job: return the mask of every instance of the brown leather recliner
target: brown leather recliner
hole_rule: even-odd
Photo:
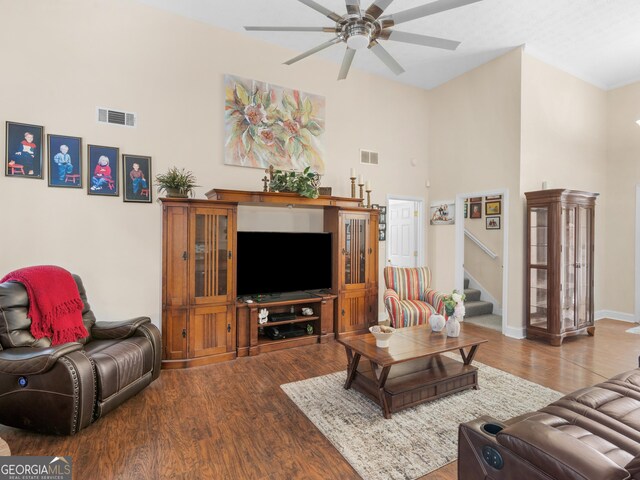
[[[459,425],[458,474],[460,479],[469,480],[542,480],[557,479],[596,480],[640,480],[640,368],[616,376],[605,382],[569,394],[537,412],[528,413],[502,423],[488,416]]]
[[[16,282],[0,283],[0,424],[52,434],[73,435],[139,392],[160,375],[161,343],[159,331],[146,316],[120,322],[97,322],[88,302],[81,278],[73,275],[84,305],[82,316],[89,336],[76,343],[53,346],[48,338],[36,340],[30,333],[31,320],[27,317],[28,297],[23,285]]]

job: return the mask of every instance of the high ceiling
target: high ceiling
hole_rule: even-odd
[[[370,51],[358,51],[352,67],[415,86],[430,89],[495,58],[520,45],[525,45],[528,53],[552,65],[604,89],[611,89],[640,80],[640,0],[483,0],[477,3],[397,25],[396,30],[457,40],[463,42],[455,52],[389,41],[382,44],[407,71],[396,78]],[[138,0],[147,4],[226,29],[243,33],[257,39],[289,48],[297,52],[308,50],[330,39],[333,34],[312,32],[244,32],[243,25],[288,26],[334,26],[332,21],[297,0]],[[338,44],[316,54],[335,62],[337,76],[345,49],[344,44]],[[384,14],[390,14],[428,3],[432,0],[394,0]],[[315,0],[340,15],[346,13],[345,0]],[[293,71],[304,68],[305,59],[289,67]],[[373,0],[362,0],[362,8],[367,8]]]

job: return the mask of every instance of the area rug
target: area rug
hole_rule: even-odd
[[[479,390],[468,390],[395,413],[389,421],[383,418],[380,407],[358,392],[342,388],[347,372],[340,372],[280,386],[298,407],[329,440],[364,480],[414,479],[427,474],[457,459],[457,443],[458,425],[482,415],[490,415],[499,420],[505,420],[518,415],[541,408],[561,397],[560,393],[480,363],[473,362],[479,369]]]
[[[640,326],[636,326],[636,327],[631,328],[625,331],[627,332],[625,333],[640,334]]]

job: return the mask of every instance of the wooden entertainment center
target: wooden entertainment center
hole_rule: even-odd
[[[206,193],[208,200],[162,198],[163,218],[162,334],[163,342],[163,368],[187,368],[292,347],[330,341],[337,336],[346,336],[364,332],[378,320],[378,211],[362,207],[363,199],[327,196],[310,199],[293,193],[255,192],[217,189]],[[330,292],[253,299],[250,303],[236,296],[236,251],[238,205],[291,206],[324,209],[324,231],[332,233],[332,287]],[[285,326],[298,323],[308,330],[306,335],[292,338],[272,339],[261,334],[265,327]],[[258,315],[261,308],[267,308],[270,313],[293,312],[295,319],[258,324]],[[307,316],[302,315],[302,308],[311,308],[314,314]]]

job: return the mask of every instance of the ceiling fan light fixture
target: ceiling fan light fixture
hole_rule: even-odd
[[[347,27],[346,34],[346,42],[348,47],[354,50],[358,50],[366,48],[369,46],[371,39],[371,27],[366,24],[354,24]]]
[[[357,50],[363,49],[367,47],[370,43],[370,39],[368,35],[362,34],[359,34],[351,36],[347,39],[347,46],[352,49]]]
[[[402,11],[390,15],[382,16],[387,8],[394,0],[375,0],[364,12],[361,8],[361,0],[344,0],[347,14],[339,15],[313,0],[297,0],[335,22],[333,27],[283,26],[244,27],[248,31],[319,32],[334,34],[333,38],[285,62],[286,65],[291,65],[338,43],[346,43],[347,48],[343,58],[338,80],[346,79],[353,60],[358,50],[370,49],[394,74],[398,75],[406,71],[378,41],[393,41],[455,51],[460,42],[420,34],[391,30],[395,25],[478,2],[483,0],[430,0],[427,4]]]

